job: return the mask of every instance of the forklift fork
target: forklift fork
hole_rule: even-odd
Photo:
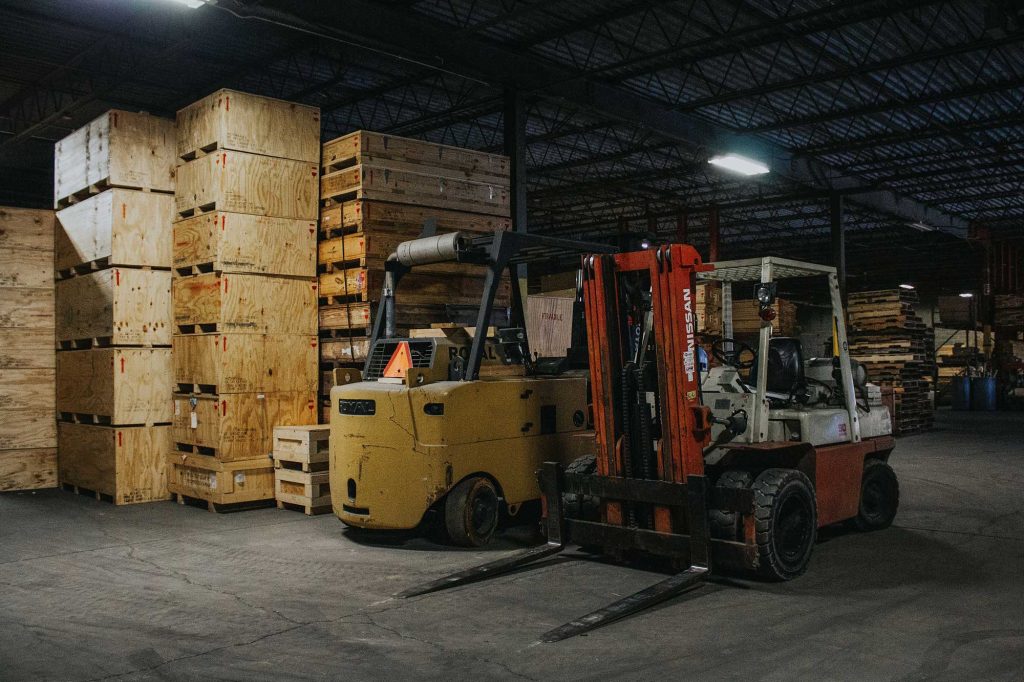
[[[500,576],[561,552],[569,541],[581,544],[599,544],[620,549],[636,549],[664,556],[687,559],[692,565],[673,576],[604,607],[547,632],[540,637],[542,642],[555,642],[584,633],[651,607],[697,586],[710,577],[706,490],[703,476],[693,477],[685,485],[660,481],[566,474],[559,463],[547,462],[537,474],[547,513],[545,523],[549,539],[545,545],[453,574],[399,593],[397,598],[406,598],[438,591]],[[695,519],[688,536],[565,518],[562,502],[563,492],[569,492],[686,508],[691,519]]]

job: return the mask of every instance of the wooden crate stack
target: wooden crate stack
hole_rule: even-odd
[[[57,431],[61,482],[66,488],[123,504],[167,499],[165,460],[169,448],[171,405],[168,395],[171,383],[170,224],[173,208],[174,168],[174,122],[146,114],[112,110],[57,143],[55,150],[55,200],[57,227],[54,247],[56,339],[59,349],[56,360]]]
[[[173,450],[168,459],[169,487],[180,503],[193,498],[216,510],[224,506],[272,501],[274,497],[273,465],[270,459],[274,426],[316,423],[317,291],[315,256],[320,120],[318,108],[222,89],[178,112],[176,155],[178,159],[173,234]]]
[[[747,341],[759,335],[762,322],[759,304],[750,297],[736,298],[734,290],[733,313],[733,334],[735,338]],[[799,336],[799,327],[797,321],[797,305],[791,301],[780,298],[772,305],[778,315],[772,322],[774,336]]]
[[[275,471],[275,494],[278,508],[296,509],[308,515],[313,515],[331,511],[329,472],[329,426],[280,426],[274,429],[273,456]]]
[[[892,389],[895,396],[895,423],[898,434],[907,434],[929,429],[933,422],[933,409],[930,394],[934,369],[934,334],[916,313],[914,307],[918,302],[917,293],[911,290],[894,289],[863,292],[850,294],[848,299],[849,343],[851,356],[866,367],[870,381]]]
[[[324,144],[322,154],[320,245],[318,255],[320,278],[321,392],[325,399],[331,387],[331,370],[336,367],[360,367],[366,356],[371,325],[383,283],[384,261],[401,242],[421,236],[425,220],[435,219],[438,233],[455,231],[484,232],[510,228],[508,157],[364,131],[358,131]],[[473,323],[482,290],[482,269],[445,264],[420,268],[402,280],[397,293],[397,321],[400,332],[441,322]],[[509,301],[507,280],[496,300],[496,319]]]
[[[57,486],[56,422],[55,417],[54,280],[53,270],[54,211],[13,208],[0,208],[0,491],[27,490]]]
[[[1010,329],[1018,331],[1024,329],[1024,294],[1003,294],[994,296],[995,318],[995,324],[997,327]]]

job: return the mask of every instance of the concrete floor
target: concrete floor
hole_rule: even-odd
[[[536,644],[538,634],[661,578],[659,574],[579,559],[561,561],[491,582],[405,601],[389,599],[402,588],[518,549],[508,538],[487,551],[454,550],[419,539],[388,546],[357,541],[330,515],[312,518],[274,509],[222,515],[168,503],[118,507],[59,491],[0,495],[0,679],[439,679],[767,679],[1022,680],[1024,670],[1024,414],[943,414],[934,432],[900,440],[892,461],[902,483],[903,504],[894,528],[874,534],[837,533],[817,545],[808,574],[788,584],[749,583],[747,589],[712,585],[638,616],[564,643]]]

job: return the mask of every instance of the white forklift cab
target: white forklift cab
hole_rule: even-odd
[[[774,257],[715,262],[714,270],[697,274],[700,282],[721,282],[723,337],[714,342],[711,351],[720,364],[707,370],[701,381],[703,403],[711,408],[717,423],[713,432],[713,442],[724,445],[707,452],[706,461],[710,466],[735,446],[777,447],[785,443],[801,443],[817,447],[848,443],[892,435],[892,427],[888,409],[882,404],[880,388],[868,383],[865,370],[850,359],[841,297],[835,267]],[[799,338],[773,336],[774,306],[778,280],[815,277],[829,288],[833,326],[833,357],[805,359]],[[756,349],[733,338],[732,300],[749,297],[758,303],[762,321]],[[731,433],[725,431],[731,419]]]

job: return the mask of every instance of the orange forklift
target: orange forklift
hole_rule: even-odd
[[[682,570],[665,580],[542,635],[545,643],[565,639],[634,613],[701,584],[715,573],[752,573],[771,580],[791,580],[805,571],[820,526],[849,521],[866,530],[888,527],[896,513],[899,486],[887,460],[894,446],[888,415],[877,391],[849,357],[835,268],[781,259],[762,259],[715,265],[704,263],[691,245],[671,244],[633,252],[584,256],[582,265],[596,453],[567,467],[549,461],[537,472],[544,503],[547,544],[407,590],[398,597],[410,597],[500,575],[561,551],[568,544],[593,547],[618,560],[637,554],[665,557]],[[832,297],[835,339],[833,358],[804,360],[798,339],[771,336],[776,277],[825,277]],[[763,321],[758,349],[726,338],[715,345],[719,366],[704,372],[699,358],[696,301],[697,278],[724,281],[728,287],[750,281]]]

